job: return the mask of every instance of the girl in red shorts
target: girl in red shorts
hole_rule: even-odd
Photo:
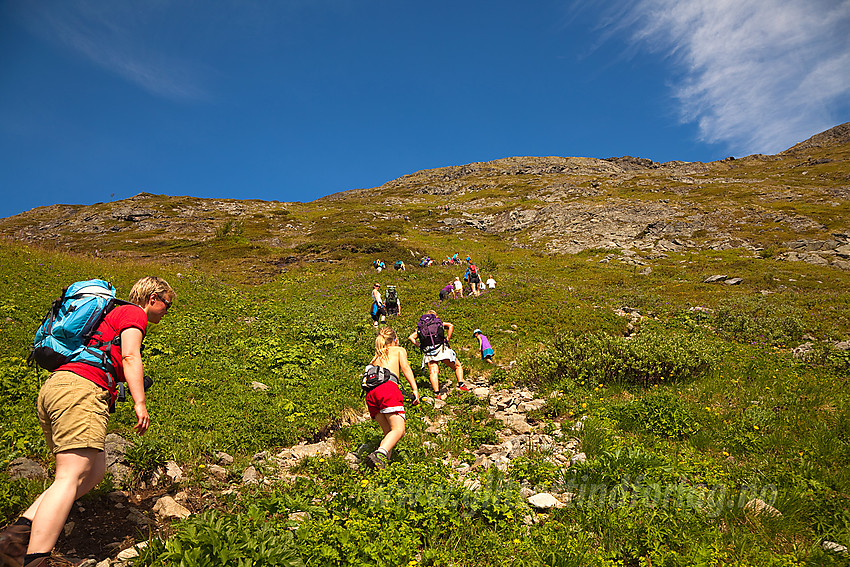
[[[398,346],[398,337],[391,327],[382,327],[379,332],[375,342],[376,353],[369,365],[365,368],[364,378],[377,375],[384,382],[369,391],[366,396],[366,402],[371,417],[381,426],[384,436],[378,449],[367,456],[365,462],[370,467],[384,469],[394,447],[405,432],[405,412],[402,394],[398,384],[398,376],[402,373],[410,386],[414,395],[413,405],[417,405],[419,401],[418,388],[408,361],[406,348]]]

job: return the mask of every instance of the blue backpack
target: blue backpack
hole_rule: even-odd
[[[110,385],[113,384],[115,370],[110,359],[109,352],[111,345],[120,345],[120,336],[116,336],[112,341],[96,341],[98,327],[108,312],[115,306],[130,303],[116,298],[116,290],[109,282],[94,279],[77,282],[64,289],[62,295],[54,301],[35,334],[33,348],[26,361],[31,365],[34,363],[47,370],[52,371],[69,362],[81,362],[103,369],[107,374]]]

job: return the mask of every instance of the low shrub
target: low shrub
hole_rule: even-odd
[[[511,461],[510,467],[508,473],[510,478],[519,482],[527,482],[534,486],[547,486],[557,479],[559,474],[560,468],[551,462],[538,458],[532,458],[528,456],[522,456]]]
[[[623,482],[643,478],[658,480],[666,479],[673,469],[662,456],[638,446],[619,447],[610,451],[604,451],[596,457],[575,464],[568,469],[564,479],[568,482],[581,481],[582,484],[592,483],[604,485],[614,485]]]
[[[576,382],[588,381],[592,384],[628,384],[645,385],[667,382],[679,382],[693,379],[710,372],[718,358],[718,344],[706,333],[690,333],[653,329],[642,333],[632,340],[601,334],[590,334],[579,336],[560,336],[552,346],[540,352],[528,353],[521,361],[521,373],[525,380],[537,384],[548,384],[570,379]]]
[[[33,482],[21,479],[17,480],[12,480],[4,473],[0,473],[0,525],[5,525],[9,523],[23,510],[28,506],[34,497],[39,491],[32,486]]]
[[[210,511],[189,518],[179,524],[176,534],[167,540],[152,538],[147,546],[140,550],[140,555],[133,563],[137,566],[164,566],[197,567],[213,565],[239,565],[293,567],[305,567],[295,545],[293,535],[282,526],[278,526],[255,507],[251,507],[247,512],[232,514]]]
[[[803,318],[798,310],[784,303],[778,304],[768,302],[763,296],[755,297],[739,297],[722,301],[717,311],[715,323],[718,333],[730,340],[761,343],[777,346],[782,346],[799,341],[804,331]]]
[[[850,374],[850,350],[843,350],[835,348],[832,344],[825,342],[819,342],[814,344],[811,350],[803,354],[801,358],[806,362],[810,364],[827,368],[834,371],[838,375],[845,375]]]
[[[597,455],[610,447],[611,443],[609,437],[612,428],[606,419],[598,417],[592,417],[581,422],[581,426],[579,430],[576,434],[581,443],[581,449],[585,454],[590,456]]]
[[[660,436],[671,438],[687,437],[699,431],[701,427],[693,409],[676,394],[668,391],[661,391],[648,394],[641,398],[612,408],[612,412],[618,421],[621,428],[632,431],[648,431]]]
[[[141,437],[138,442],[128,448],[125,457],[126,462],[130,465],[133,471],[133,476],[137,479],[145,478],[156,470],[159,466],[164,465],[167,460],[167,450],[165,444],[161,441],[151,437]]]

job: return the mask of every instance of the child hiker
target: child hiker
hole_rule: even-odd
[[[481,355],[481,359],[493,365],[493,359],[494,351],[487,337],[482,333],[480,329],[475,329],[473,332],[473,336],[477,338],[479,343],[479,350]]]
[[[398,383],[398,377],[402,372],[413,392],[413,405],[417,405],[419,401],[418,388],[408,361],[406,349],[398,345],[398,337],[391,327],[381,327],[375,342],[376,352],[369,365],[365,367],[362,388],[369,391],[366,395],[366,402],[371,418],[379,424],[384,434],[383,438],[378,449],[366,456],[365,464],[372,468],[382,469],[386,467],[394,447],[405,433],[405,412],[403,396]]]

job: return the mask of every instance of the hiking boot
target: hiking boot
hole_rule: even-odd
[[[387,465],[387,458],[384,454],[377,451],[373,451],[373,452],[366,456],[365,464],[371,468],[376,469],[385,469]]]
[[[22,566],[25,567],[77,567],[86,561],[73,561],[61,555],[51,555],[53,556],[44,557],[33,560]]]
[[[0,534],[0,560],[4,566],[11,566],[18,567],[23,563],[30,537],[31,527],[26,525],[17,524],[13,524]]]

